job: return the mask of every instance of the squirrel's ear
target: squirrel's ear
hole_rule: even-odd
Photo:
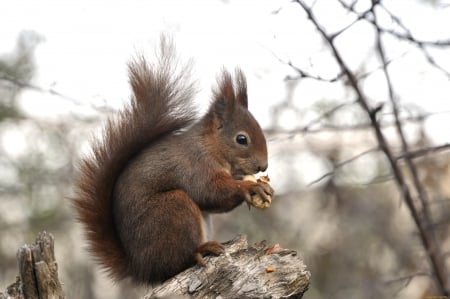
[[[218,84],[217,88],[213,92],[214,96],[214,100],[212,104],[211,109],[213,113],[218,119],[222,121],[228,118],[228,116],[232,114],[235,108],[235,104],[236,100],[235,95],[234,86],[232,78],[229,72],[225,70],[223,70],[221,75],[218,79]]]
[[[247,85],[245,74],[240,69],[236,69],[235,73],[236,89],[236,102],[237,102],[241,105],[247,109],[248,107]]]
[[[218,88],[213,91],[214,95],[214,101],[212,104],[212,111],[219,119],[223,120],[227,118],[232,115],[235,110],[237,105],[239,105],[246,109],[248,108],[247,85],[245,76],[241,70],[237,69],[235,73],[235,78],[234,82],[231,75],[228,71],[224,70],[219,78],[218,83]]]

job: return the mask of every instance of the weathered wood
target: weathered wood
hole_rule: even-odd
[[[20,288],[20,278],[18,277],[16,277],[16,281],[7,287],[6,292],[4,293],[0,292],[0,299],[22,299]]]
[[[278,245],[268,246],[263,242],[249,246],[246,236],[239,236],[233,240],[225,243],[225,253],[217,257],[206,257],[206,267],[194,266],[181,273],[152,290],[144,299],[159,298],[244,298],[302,298],[304,292],[309,288],[310,274],[302,260],[295,251],[282,248]],[[58,277],[57,265],[54,255],[54,240],[51,234],[44,232],[38,235],[35,244],[23,245],[18,251],[17,255],[20,275],[15,282],[9,286],[4,294],[0,292],[0,299],[63,299],[64,295]]]
[[[0,298],[4,298],[27,299],[63,299],[64,295],[62,289],[58,276],[57,265],[54,254],[54,239],[52,235],[45,232],[39,233],[34,244],[26,245],[21,246],[17,253],[17,257],[19,268],[19,276],[16,282],[9,286],[5,294],[0,293]]]
[[[263,242],[249,246],[246,236],[239,236],[233,240],[225,243],[225,253],[217,257],[206,257],[207,263],[206,267],[195,266],[170,279],[147,294],[143,299],[160,298],[174,298],[178,296],[184,298],[300,298],[308,288],[310,279],[310,274],[302,260],[295,251],[281,248],[277,245],[269,247]]]

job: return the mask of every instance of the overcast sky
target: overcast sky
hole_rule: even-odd
[[[231,69],[239,64],[249,75],[250,91],[257,93],[258,87],[252,84],[256,76],[272,72],[275,61],[271,53],[265,47],[269,46],[276,29],[276,24],[279,20],[271,14],[272,10],[278,8],[280,4],[274,5],[274,1],[245,1],[237,4],[229,5],[220,1],[7,1],[0,4],[1,51],[11,50],[20,30],[34,30],[46,39],[37,47],[36,58],[38,66],[38,74],[34,83],[45,88],[50,87],[71,97],[85,101],[104,101],[113,106],[128,97],[128,87],[125,70],[127,61],[137,52],[143,52],[151,57],[154,45],[161,32],[167,32],[175,37],[181,57],[185,59],[194,58],[196,72],[202,86],[208,86],[204,96],[208,97],[210,86],[223,65]],[[271,80],[278,88],[267,88],[259,93],[267,104],[283,99],[277,91],[283,86],[281,73],[275,80],[265,77],[266,84]],[[46,115],[50,110],[39,108],[45,106],[41,104],[32,108],[33,113]],[[33,103],[37,102],[35,97],[40,97],[42,101],[54,101],[59,99],[49,99],[48,95],[37,95],[33,93]]]
[[[196,62],[196,70],[205,94],[201,96],[206,98],[217,73],[223,65],[230,68],[240,65],[249,76],[250,106],[263,116],[265,108],[283,100],[285,91],[284,76],[290,71],[273,56],[293,61],[305,69],[311,64],[315,72],[332,77],[336,70],[323,54],[318,54],[323,48],[320,40],[298,5],[286,1],[252,0],[242,1],[173,1],[68,1],[42,0],[16,1],[1,1],[0,8],[0,52],[12,50],[20,30],[32,30],[42,35],[45,40],[37,47],[36,58],[39,71],[34,83],[45,88],[52,88],[81,101],[104,101],[113,106],[119,106],[121,101],[126,100],[129,93],[126,76],[126,62],[137,52],[151,53],[160,33],[167,32],[173,35],[183,58],[193,57]],[[399,12],[404,23],[419,37],[427,40],[448,38],[450,34],[450,9],[435,9],[418,1],[399,0],[386,2],[394,12]],[[441,84],[432,89],[428,86],[443,78],[430,77],[428,81],[420,77],[421,68],[419,60],[416,72],[406,69],[402,74],[405,84],[410,84],[412,80],[421,80],[421,90],[415,90],[407,97],[409,101],[441,109],[440,102],[446,99],[447,89]],[[366,59],[367,47],[372,38],[364,26],[356,26],[347,34],[343,35],[340,44],[349,54],[349,63],[356,66]],[[348,22],[336,1],[323,0],[316,3],[315,9],[322,23],[328,28],[340,28]],[[54,107],[69,109],[61,99],[49,99],[48,95],[38,95],[34,94],[30,106],[37,102],[36,97]],[[318,95],[306,96],[297,105],[307,108]],[[34,113],[46,115],[50,111],[41,103],[31,109]],[[408,52],[407,57],[399,61],[399,66],[411,67],[410,57],[416,54]],[[392,48],[392,57],[404,55],[404,47]],[[337,90],[320,90],[326,97]],[[450,67],[449,57],[440,60]],[[360,1],[362,7],[370,1]],[[436,94],[429,96],[430,90],[435,90]],[[420,102],[426,96],[426,102]]]
[[[202,90],[198,99],[204,109],[216,76],[223,66],[232,69],[239,65],[248,76],[250,108],[264,128],[270,125],[271,108],[286,98],[286,84],[283,80],[287,74],[293,74],[292,70],[278,60],[290,61],[311,73],[331,78],[339,71],[315,30],[299,6],[288,1],[257,0],[223,1],[206,0],[202,1],[164,0],[152,1],[109,1],[3,0],[0,4],[0,53],[11,51],[21,30],[33,30],[45,39],[36,49],[37,75],[32,83],[46,89],[51,88],[77,101],[70,101],[41,92],[29,91],[23,93],[22,100],[27,111],[38,118],[64,117],[65,113],[99,113],[92,106],[106,105],[117,108],[128,99],[129,91],[126,73],[126,64],[135,53],[144,52],[150,57],[161,32],[166,32],[174,37],[182,59],[194,58],[196,75]],[[395,85],[403,103],[413,103],[430,112],[450,111],[450,81],[438,71],[429,67],[422,55],[407,44],[389,39],[387,43],[389,57],[396,60],[390,67]],[[424,3],[428,1],[397,0],[384,2],[411,30],[416,37],[426,40],[450,38],[450,9],[448,5],[437,8]],[[338,84],[325,84],[308,80],[298,85],[295,90],[293,106],[304,111],[301,118],[289,111],[282,116],[281,126],[287,129],[303,126],[318,115],[309,106],[320,100],[350,101],[349,94]],[[368,47],[373,44],[373,29],[362,21],[339,37],[337,42],[349,64],[354,68],[366,65],[366,72],[375,69],[380,65]],[[348,16],[335,0],[318,0],[314,8],[320,22],[331,32],[349,23]],[[426,124],[435,143],[450,142],[449,125],[449,112],[431,117]],[[363,84],[372,102],[385,101],[387,93],[381,74],[375,74]],[[435,55],[437,61],[450,71],[450,48]],[[392,28],[392,21],[384,15],[380,21],[388,28]],[[366,7],[370,1],[360,0],[360,7]]]

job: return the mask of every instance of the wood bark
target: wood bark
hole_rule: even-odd
[[[45,232],[39,233],[34,244],[27,244],[20,247],[17,253],[17,257],[19,270],[19,275],[14,283],[9,286],[4,294],[0,292],[0,299],[8,298],[21,299],[64,299],[64,294],[58,276],[58,269],[54,253],[54,239],[52,235]]]
[[[303,294],[308,288],[311,274],[295,251],[282,248],[278,245],[268,246],[264,241],[253,245],[248,244],[246,236],[242,235],[228,242],[224,243],[225,253],[215,257],[206,257],[206,267],[201,267],[197,265],[188,269],[155,288],[143,298],[145,299],[160,298],[259,298],[302,298]],[[44,232],[38,235],[34,244],[20,246],[17,255],[19,270],[19,275],[14,283],[9,286],[4,294],[0,292],[0,299],[61,299],[65,298],[58,276],[57,265],[54,254],[54,240],[51,234]]]
[[[164,298],[213,298],[217,299],[224,298],[302,298],[303,294],[308,288],[311,274],[307,271],[302,259],[297,255],[296,251],[284,249],[277,245],[268,246],[263,242],[248,246],[247,237],[242,235],[224,244],[226,253],[216,257],[206,257],[206,267],[195,266],[186,270],[157,287],[147,294],[143,299]]]

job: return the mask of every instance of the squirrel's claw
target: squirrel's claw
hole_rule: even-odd
[[[272,187],[268,184],[263,182],[258,182],[256,186],[255,187],[251,189],[250,193],[246,196],[246,201],[249,206],[251,205],[257,208],[261,209],[265,209],[269,207],[270,207],[272,199],[273,191]]]
[[[273,188],[269,185],[269,181],[268,177],[264,177],[257,179],[252,175],[248,175],[243,178],[244,181],[249,181],[254,183],[248,189],[248,191],[245,196],[245,200],[249,208],[253,206],[260,209],[265,209],[269,207],[271,203],[273,194],[274,192]]]

